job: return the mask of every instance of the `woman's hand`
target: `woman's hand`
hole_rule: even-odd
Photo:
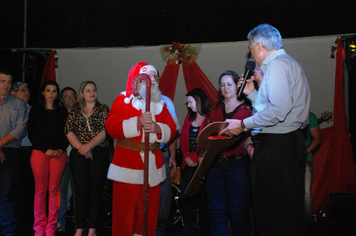
[[[63,152],[64,151],[60,149],[56,149],[58,150],[55,150],[55,156],[53,157],[58,157],[62,156]]]
[[[199,166],[198,165],[198,163],[197,162],[193,162],[190,157],[187,157],[185,160],[185,162],[188,166],[193,167]]]
[[[90,151],[85,155],[85,159],[91,159],[92,162],[93,160],[93,155],[91,151]]]
[[[64,152],[60,149],[55,150],[51,149],[48,149],[45,153],[47,156],[52,157],[60,157],[63,153]]]
[[[198,159],[199,166],[201,164],[204,158],[204,156],[199,156]]]
[[[84,156],[86,156],[87,153],[91,151],[92,148],[88,142],[87,144],[81,145],[78,150],[78,154],[79,153]]]

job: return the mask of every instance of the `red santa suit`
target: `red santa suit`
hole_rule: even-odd
[[[113,198],[113,231],[112,235],[128,236],[135,235],[142,235],[143,221],[143,193],[144,171],[144,152],[133,151],[128,149],[116,146],[113,160],[109,168],[108,174],[108,178],[114,181]],[[143,144],[145,135],[143,129],[138,129],[137,125],[139,117],[145,112],[145,101],[132,95],[131,86],[133,78],[138,74],[139,69],[147,64],[142,62],[134,66],[130,71],[126,90],[126,94],[122,94],[117,97],[112,107],[105,124],[107,133],[114,139],[128,139]],[[154,236],[156,232],[157,219],[158,215],[160,190],[160,182],[165,181],[165,168],[162,154],[159,149],[155,151],[149,151],[149,174],[148,181],[149,185],[148,192],[149,196],[148,207],[148,236]],[[167,143],[175,136],[176,130],[176,125],[162,99],[160,102],[156,103],[151,102],[150,111],[152,114],[152,119],[161,129],[161,134],[150,133],[149,138],[150,144],[157,142],[160,143]]]

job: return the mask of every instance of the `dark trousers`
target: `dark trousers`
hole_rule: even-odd
[[[18,198],[19,192],[18,193],[20,163],[19,161],[21,157],[20,150],[16,148],[2,148],[5,155],[5,160],[1,163],[0,161],[0,235],[16,235],[16,227],[17,219],[15,209]]]
[[[71,151],[70,158],[70,164],[76,192],[75,199],[76,204],[75,221],[76,228],[98,228],[101,218],[102,195],[107,173],[109,161],[109,149],[107,148],[96,147],[92,152],[93,154],[93,161],[90,159],[85,159],[85,157],[78,153],[78,150],[74,149]]]
[[[228,235],[228,220],[230,223],[233,236],[246,236],[251,235],[250,224],[251,226],[250,212],[249,212],[251,200],[250,179],[250,159],[246,156],[241,155],[237,157],[229,157],[225,163],[215,159],[206,175],[207,197],[211,231],[213,236],[224,236]]]
[[[206,189],[206,184],[204,183],[196,194],[190,197],[184,194],[184,193],[190,182],[197,168],[198,167],[193,167],[185,166],[185,168],[181,170],[181,181],[180,186],[182,194],[181,203],[183,221],[184,225],[185,235],[188,236],[206,236],[211,235],[210,232],[209,220],[207,208]]]
[[[162,150],[163,157],[164,159],[164,163],[166,170],[166,179],[161,183],[160,194],[160,201],[158,219],[157,227],[156,236],[161,236],[165,235],[165,231],[168,227],[170,223],[169,220],[169,215],[171,200],[171,169],[169,166],[169,161],[170,155],[168,150],[168,146]]]
[[[259,138],[251,163],[251,176],[252,194],[255,213],[257,236],[301,236],[305,235],[304,228],[303,214],[304,208],[304,177],[306,161],[306,147],[304,138],[300,131],[295,131],[285,134],[260,134]]]
[[[21,147],[20,170],[19,179],[20,177],[19,187],[21,192],[20,193],[18,201],[17,208],[19,234],[29,236],[33,235],[34,211],[34,201],[35,185],[33,173],[31,167],[30,161],[30,157],[32,152],[32,147]]]

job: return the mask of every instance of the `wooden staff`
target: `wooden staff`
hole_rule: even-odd
[[[148,216],[148,181],[149,163],[148,165],[149,159],[149,133],[145,131],[145,136],[144,143],[145,141],[144,162],[144,175],[143,206],[143,236],[147,236]],[[133,79],[132,88],[133,95],[136,96],[138,95],[138,83],[144,80],[146,85],[146,99],[145,110],[149,112],[150,112],[151,89],[151,80],[149,76],[145,74],[139,74]]]

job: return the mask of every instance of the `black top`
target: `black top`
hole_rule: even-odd
[[[194,127],[196,126],[191,125],[189,129],[189,149],[190,153],[194,153],[196,151],[197,147],[197,139],[199,132],[200,126],[198,127]]]
[[[65,152],[69,144],[69,143],[64,133],[64,127],[68,113],[66,108],[62,107],[52,110],[47,110],[37,107],[33,107],[30,111],[29,115],[28,124],[28,135],[34,149],[39,150],[45,153],[49,149],[55,150],[60,149]]]

